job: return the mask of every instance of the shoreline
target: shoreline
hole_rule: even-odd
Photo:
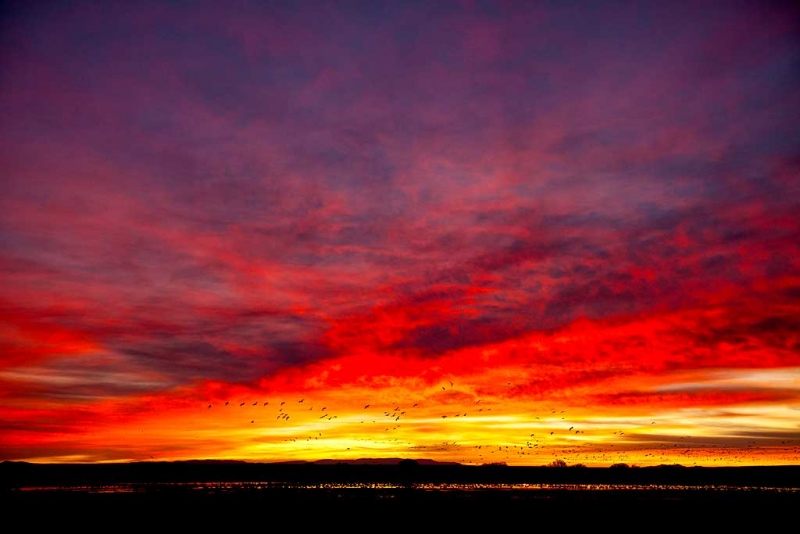
[[[165,484],[192,483],[205,484],[224,483],[309,486],[327,484],[359,485],[380,484],[404,487],[439,484],[508,486],[521,485],[588,485],[761,488],[800,488],[800,465],[760,467],[691,467],[675,466],[608,468],[570,467],[528,467],[492,465],[481,466],[455,465],[427,465],[415,463],[378,464],[320,463],[286,464],[260,463],[221,463],[200,462],[157,462],[114,464],[37,464],[22,462],[0,462],[0,490],[40,487],[64,488],[86,486],[112,486],[116,484]]]

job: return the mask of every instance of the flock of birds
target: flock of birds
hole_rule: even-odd
[[[544,421],[537,415],[533,415],[532,424],[539,431],[521,436],[518,443],[499,445],[461,445],[457,442],[444,442],[438,445],[418,445],[411,442],[402,442],[408,450],[418,452],[447,451],[456,456],[461,455],[468,459],[475,459],[479,462],[504,463],[526,455],[541,456],[546,448],[556,457],[567,457],[579,465],[584,462],[617,463],[637,458],[651,459],[656,462],[668,463],[679,455],[695,462],[707,460],[708,446],[686,435],[680,439],[686,439],[686,445],[676,443],[656,445],[646,439],[636,443],[627,442],[615,450],[615,444],[598,445],[590,441],[571,446],[576,435],[586,434],[574,424],[567,426],[565,411],[552,410]],[[270,415],[277,421],[287,422],[294,417],[296,421],[307,419],[312,412],[318,420],[334,421],[339,416],[331,413],[325,405],[316,409],[302,398],[290,403],[284,400],[272,404],[268,401],[238,402],[225,401],[221,406],[225,408],[278,408]],[[398,404],[379,409],[373,402],[363,404],[363,411],[369,417],[359,418],[358,423],[381,425],[384,433],[401,429],[402,420],[420,407],[419,401],[405,408]],[[739,458],[741,448],[731,448],[730,454],[726,456],[724,447],[717,447],[715,451],[720,462],[724,457],[726,462],[744,461],[745,457]],[[287,442],[318,440],[324,436],[321,431],[314,435],[286,438]],[[439,414],[441,419],[469,417],[470,411],[461,411]],[[480,399],[474,402],[474,413],[487,414],[493,408],[483,406]],[[542,426],[553,421],[559,422],[555,428],[541,431]],[[255,425],[261,416],[257,418],[248,413],[250,424]],[[627,433],[616,430],[613,435],[623,437]],[[214,403],[208,403],[207,410],[215,408]],[[573,439],[564,441],[565,435],[572,435]],[[401,438],[396,437],[388,441],[398,442]],[[348,418],[349,422],[354,422],[351,414]],[[451,389],[455,387],[453,382],[449,382]],[[372,436],[368,441],[376,441]],[[447,390],[446,386],[442,386],[443,391]]]
[[[408,412],[396,405],[393,410],[383,411],[383,416],[389,418],[397,423]],[[289,410],[289,406],[286,401],[279,401],[276,418],[277,420],[288,421],[291,417]],[[332,420],[337,419],[338,415],[333,414],[327,410],[327,406],[323,406],[317,410],[320,414],[317,419]],[[270,406],[270,401],[256,401],[251,403],[247,402],[242,402],[238,403],[238,408],[251,407],[266,407]],[[307,411],[298,406],[299,411],[306,412],[314,412],[314,406],[309,406]],[[234,406],[229,401],[225,401],[223,407]],[[303,398],[296,401],[297,404],[305,404],[305,399]],[[363,409],[367,410],[371,408],[372,404],[365,404]],[[214,407],[213,403],[206,406],[209,411]],[[411,408],[417,408],[420,403],[414,403]],[[250,423],[255,424],[257,419],[251,419]],[[379,422],[373,418],[372,423]],[[295,410],[295,414],[300,413]],[[386,430],[391,429],[387,426]],[[361,421],[363,424],[366,420]]]

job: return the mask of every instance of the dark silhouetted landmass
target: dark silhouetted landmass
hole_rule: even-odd
[[[648,485],[800,488],[800,466],[718,467],[687,467],[676,465],[647,467],[615,468],[486,465],[480,466],[437,462],[429,460],[365,459],[349,461],[324,460],[313,462],[290,462],[258,463],[239,461],[198,460],[190,461],[116,463],[112,464],[41,464],[21,462],[0,462],[0,478],[4,490],[29,487],[67,487],[141,483],[276,482],[291,484],[355,483],[418,484],[585,484]]]
[[[363,459],[347,462],[332,461],[267,463],[220,461],[149,462],[114,464],[40,464],[4,461],[0,466],[4,509],[18,512],[25,510],[58,510],[60,519],[71,517],[81,525],[97,509],[134,519],[157,513],[196,519],[215,517],[248,517],[254,520],[295,509],[313,510],[307,521],[321,514],[346,522],[364,512],[392,514],[396,521],[411,520],[409,513],[431,510],[440,515],[454,514],[465,519],[501,515],[504,519],[529,518],[536,512],[601,510],[606,516],[620,518],[634,510],[658,513],[662,521],[699,506],[708,514],[717,513],[717,520],[731,518],[727,514],[759,513],[763,527],[800,509],[800,466],[740,467],[686,467],[680,466],[636,467],[618,466],[606,468],[537,466],[522,467],[499,465],[475,466],[403,459]]]

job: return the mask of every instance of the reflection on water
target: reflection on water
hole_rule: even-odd
[[[128,483],[109,485],[89,485],[38,487],[24,487],[19,489],[24,492],[56,491],[61,492],[106,493],[139,493],[169,490],[195,491],[209,493],[232,493],[271,490],[378,490],[386,491],[409,489],[434,492],[505,491],[631,491],[671,491],[680,492],[695,491],[702,492],[715,491],[800,493],[800,488],[710,485],[614,484],[543,484],[521,483],[496,484],[432,483],[417,483],[410,485],[391,483],[318,483],[314,484],[270,481],[270,482],[146,483]]]

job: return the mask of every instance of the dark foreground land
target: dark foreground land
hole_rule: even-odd
[[[45,465],[5,462],[0,465],[2,506],[7,518],[16,515],[32,527],[57,518],[61,525],[90,526],[89,521],[110,516],[129,524],[174,521],[176,526],[205,525],[212,521],[273,521],[290,517],[299,524],[346,525],[374,531],[361,519],[380,516],[390,521],[386,526],[415,528],[423,518],[441,526],[491,520],[496,527],[522,520],[539,526],[543,517],[578,525],[629,523],[642,514],[649,514],[648,523],[681,525],[690,519],[718,527],[723,523],[735,526],[757,521],[760,530],[800,514],[800,466],[705,468],[671,466],[636,468],[527,467],[397,464],[393,465],[309,464],[274,464],[186,462],[97,465]]]

